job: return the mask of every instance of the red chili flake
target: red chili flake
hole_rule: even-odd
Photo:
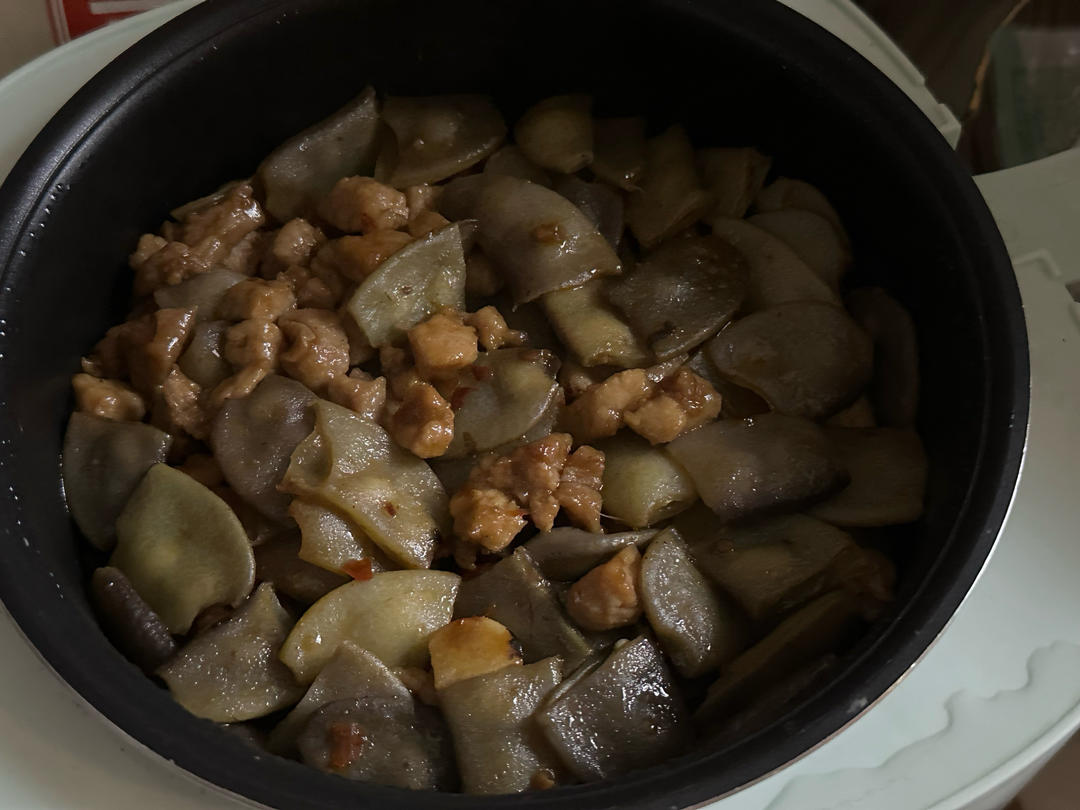
[[[532,238],[537,242],[544,244],[554,244],[563,241],[563,237],[562,230],[559,223],[542,223],[534,228],[531,233]]]
[[[370,559],[362,559],[360,560],[349,560],[342,565],[342,570],[353,579],[357,581],[365,581],[370,580],[373,576],[372,564]]]
[[[395,517],[397,513],[397,508],[391,501],[387,501],[382,504],[382,509],[391,517]]]
[[[472,373],[475,379],[479,381],[483,380],[493,375],[493,371],[489,366],[473,365],[472,368]]]
[[[336,770],[341,770],[351,765],[362,755],[365,739],[362,727],[357,722],[339,722],[331,725],[328,730],[328,740],[330,747],[329,763],[330,767]]]
[[[546,790],[555,786],[556,782],[554,774],[550,769],[543,768],[534,772],[530,778],[530,788],[534,790]]]
[[[462,407],[465,397],[474,389],[466,387],[459,387],[452,392],[450,399],[450,403],[453,410],[457,410]]]

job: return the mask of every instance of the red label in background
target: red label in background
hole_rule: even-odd
[[[82,34],[113,21],[144,11],[165,5],[170,0],[47,0],[54,38],[58,44],[74,39]]]

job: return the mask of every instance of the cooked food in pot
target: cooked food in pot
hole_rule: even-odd
[[[484,96],[378,97],[370,87],[340,111],[280,145],[253,173],[179,209],[134,247],[132,311],[83,358],[64,446],[63,473],[69,509],[99,562],[87,581],[104,630],[121,652],[199,718],[254,727],[269,751],[343,778],[416,789],[509,794],[620,776],[713,741],[728,742],[773,721],[842,667],[844,652],[892,602],[895,573],[874,532],[921,518],[927,462],[917,431],[918,352],[908,312],[882,289],[852,289],[846,275],[859,259],[836,211],[820,191],[801,180],[770,176],[771,160],[752,148],[694,144],[679,124],[598,115],[586,94],[561,95],[536,102],[512,127]]]

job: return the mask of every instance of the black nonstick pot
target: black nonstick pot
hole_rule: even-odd
[[[1012,497],[1024,445],[1028,407],[1028,364],[1025,325],[1013,272],[996,227],[974,185],[937,131],[889,81],[842,42],[772,0],[460,0],[450,3],[373,0],[209,0],[139,43],[92,80],[44,129],[0,189],[0,503],[0,597],[25,634],[57,673],[113,723],[157,753],[205,780],[273,807],[486,808],[675,808],[721,796],[786,764],[837,731],[891,687],[933,642],[964,598],[989,554]],[[479,91],[493,94],[511,120],[532,100],[559,91],[591,91],[602,113],[646,113],[655,126],[683,121],[699,145],[755,145],[777,158],[777,171],[816,183],[833,199],[853,238],[858,281],[884,285],[910,308],[919,329],[923,383],[920,426],[932,464],[926,518],[892,538],[900,563],[899,600],[846,658],[834,679],[776,723],[737,743],[710,747],[614,781],[514,797],[479,798],[413,793],[350,782],[268,755],[185,711],[113,649],[97,625],[87,598],[85,548],[66,512],[59,472],[60,447],[77,360],[126,309],[130,279],[125,260],[140,233],[157,228],[171,206],[209,192],[224,180],[247,175],[276,143],[336,108],[368,83],[397,94]]]

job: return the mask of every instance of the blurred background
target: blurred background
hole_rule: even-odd
[[[964,127],[957,153],[975,174],[1018,165],[1080,145],[1080,0],[853,0],[895,40],[925,76],[929,89],[953,111]],[[169,0],[0,0],[0,77],[30,61],[35,56],[109,22],[165,4]],[[1077,810],[1080,806],[1080,740],[1074,738],[1007,810]]]

